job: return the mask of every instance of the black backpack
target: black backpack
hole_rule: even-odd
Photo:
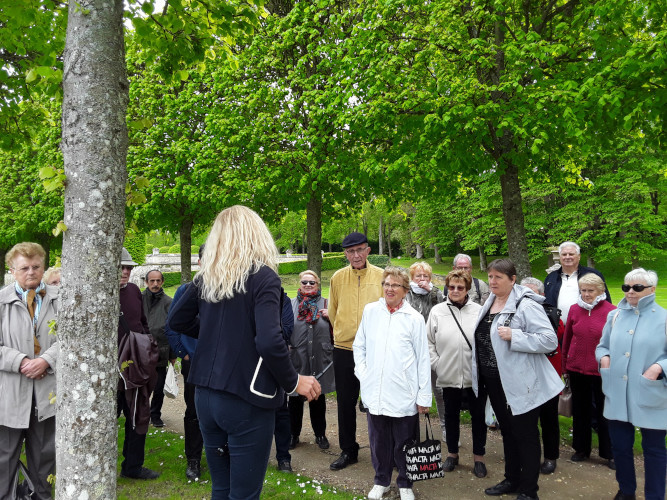
[[[542,306],[551,324],[553,330],[557,335],[559,324],[560,324],[561,310],[556,307],[546,302],[542,302]],[[550,353],[546,353],[547,357],[551,357],[558,353],[560,346],[560,340],[558,340],[559,345],[555,350]],[[512,313],[505,322],[503,326],[509,326],[510,323],[515,313]],[[516,308],[518,311],[519,304],[526,296],[521,296],[516,304]]]

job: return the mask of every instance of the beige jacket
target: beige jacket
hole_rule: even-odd
[[[432,308],[426,327],[431,366],[437,377],[436,386],[452,388],[472,388],[472,351],[470,346],[474,346],[474,334],[478,316],[481,306],[469,299],[467,303],[460,309],[452,305],[448,297],[445,302],[436,305]],[[468,343],[463,336],[454,318],[459,322],[468,340]]]
[[[8,286],[0,291],[0,425],[17,429],[29,427],[30,414],[32,407],[32,395],[34,389],[37,406],[38,421],[55,416],[55,404],[51,404],[49,394],[56,395],[56,385],[55,368],[59,350],[56,335],[49,335],[49,322],[56,318],[59,305],[57,288],[47,285],[39,315],[37,326],[37,337],[42,348],[40,356],[49,364],[46,377],[36,380],[30,379],[20,373],[19,368],[24,357],[34,358],[34,339],[32,322],[26,306],[17,295],[13,286]]]
[[[352,345],[363,314],[364,307],[368,304],[376,301],[383,296],[382,283],[383,270],[377,266],[371,265],[367,260],[366,268],[359,270],[353,269],[350,265],[337,271],[330,280],[330,293],[328,313],[330,321],[333,326],[334,347],[352,351]]]

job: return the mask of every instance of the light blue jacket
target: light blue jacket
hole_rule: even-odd
[[[636,308],[629,305],[625,298],[619,303],[618,309],[609,313],[600,342],[595,352],[598,363],[603,356],[610,356],[610,368],[600,369],[603,391],[605,395],[604,416],[608,419],[629,422],[637,427],[662,430],[667,430],[667,348],[667,311],[655,303],[655,293],[640,299]],[[643,374],[654,362],[662,366],[662,378],[655,381],[645,378]]]
[[[541,304],[545,299],[528,288],[520,285],[514,285],[503,310],[495,316],[490,331],[492,344],[496,358],[502,386],[509,406],[513,415],[523,414],[541,405],[561,392],[564,385],[559,376],[545,355],[558,347],[557,337]],[[509,326],[513,329],[511,341],[502,340],[498,333],[498,327],[502,325],[511,313],[515,313]],[[478,394],[478,374],[476,346],[473,342],[472,378],[473,390]],[[491,293],[481,310],[477,322],[477,326],[483,320],[496,298],[495,294]],[[524,297],[517,311],[516,304],[520,297]]]

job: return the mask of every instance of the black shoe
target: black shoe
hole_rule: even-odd
[[[300,441],[299,436],[292,435],[291,438],[289,446],[289,449],[292,450],[295,448]]]
[[[607,465],[611,470],[616,470],[616,466],[615,461],[613,458],[608,460]]]
[[[506,479],[492,487],[485,489],[485,494],[492,496],[500,496],[509,493],[515,493],[518,489],[518,485],[513,484],[508,480]]]
[[[161,418],[157,417],[158,418],[151,418],[151,422],[154,427],[161,428],[165,426],[165,425]]]
[[[447,456],[443,464],[443,469],[445,472],[449,472],[453,471],[458,464],[459,460],[458,457],[455,457]]]
[[[579,462],[583,461],[588,460],[589,456],[589,455],[586,454],[581,452],[575,452],[571,457],[571,461],[575,462]]]
[[[161,475],[157,472],[152,470],[145,467],[141,467],[140,471],[135,474],[131,474],[125,473],[121,470],[121,477],[135,479],[150,480],[158,478]]]
[[[537,495],[537,493],[535,496],[531,496],[521,493],[523,494],[519,494],[516,498],[516,500],[539,500],[539,498]]]
[[[476,461],[474,462],[473,473],[477,478],[482,478],[487,476],[487,470],[484,462]]]
[[[320,437],[316,437],[316,443],[319,447],[320,449],[324,450],[329,449],[330,445],[330,444],[326,436],[318,436]]]
[[[285,461],[280,461],[278,464],[278,470],[285,472],[293,472],[291,465],[291,462],[288,460],[283,460]]]
[[[543,463],[541,464],[541,468],[540,470],[542,474],[552,474],[555,470],[557,465],[557,461],[555,460],[545,459]]]
[[[619,490],[614,498],[614,500],[636,500],[636,498],[635,494],[625,494],[623,493]]]
[[[201,470],[200,461],[195,459],[187,460],[187,468],[185,474],[187,479],[193,481],[199,479],[201,476]]]
[[[342,452],[338,459],[331,463],[330,468],[332,470],[341,470],[352,464],[357,464],[358,460],[357,456],[352,456],[346,452]]]

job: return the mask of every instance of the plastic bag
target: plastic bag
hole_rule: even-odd
[[[176,375],[173,364],[169,363],[167,372],[163,391],[166,396],[173,399],[177,397],[179,392],[179,388],[177,382]]]

